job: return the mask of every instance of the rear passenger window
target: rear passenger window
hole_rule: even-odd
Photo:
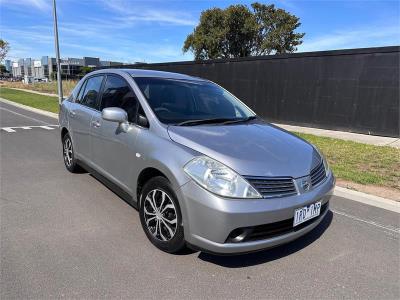
[[[78,96],[77,101],[79,103],[88,107],[92,108],[97,109],[97,100],[100,90],[103,78],[103,76],[96,76],[88,79],[85,84],[85,87],[81,89],[81,91]]]
[[[70,95],[66,100],[70,102],[74,102],[77,98],[77,97],[79,90],[80,90],[78,84],[72,91]]]
[[[81,103],[81,100],[83,96],[85,88],[87,81],[86,79],[82,84],[81,89],[80,87],[79,92],[76,98],[75,97],[75,102],[77,103]]]
[[[128,116],[128,121],[132,123],[136,123],[136,113],[137,109],[138,101],[135,94],[132,90],[127,82],[123,78],[115,76],[107,76],[106,82],[103,90],[101,106],[101,110],[108,107],[118,107],[123,109],[127,112]]]

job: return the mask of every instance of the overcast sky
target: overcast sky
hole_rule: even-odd
[[[60,51],[62,57],[73,57],[92,56],[107,60],[130,62],[140,61],[157,62],[191,60],[192,54],[183,54],[181,49],[186,36],[192,32],[198,21],[202,10],[216,6],[223,8],[236,3],[250,4],[255,1],[200,1],[190,0],[180,1],[174,0],[170,1],[102,0],[57,0],[59,20]],[[395,45],[400,45],[400,2],[396,0],[392,1],[323,1],[280,0],[282,1],[258,1],[264,3],[273,3],[299,17],[302,24],[298,31],[306,33],[303,44],[297,51],[311,51]],[[39,58],[44,55],[54,56],[54,46],[52,24],[52,0],[0,0],[1,8],[1,37],[9,42],[11,47],[8,58],[13,60],[23,57]]]

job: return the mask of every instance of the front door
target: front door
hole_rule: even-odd
[[[136,121],[137,110],[139,103],[135,94],[127,82],[122,77],[115,75],[108,75],[104,84],[102,95],[100,110],[109,107],[118,107],[124,109],[128,115],[129,126],[126,127],[114,122],[107,121],[101,118],[101,113],[99,112],[94,115],[92,121],[91,133],[92,149],[91,155],[94,166],[97,170],[115,183],[124,188],[128,193],[132,193],[130,186],[132,185],[132,174],[135,163],[135,145],[139,131],[142,129],[135,125]]]

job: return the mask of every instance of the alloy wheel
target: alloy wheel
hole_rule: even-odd
[[[72,156],[73,158],[72,149],[72,143],[70,139],[71,138],[66,138],[64,142],[63,149],[63,153],[65,164],[68,166],[66,167],[71,167],[72,163]]]
[[[144,217],[147,228],[152,235],[157,239],[161,241],[167,241],[171,240],[174,236],[176,232],[177,228],[177,214],[175,206],[168,194],[163,191],[158,189],[154,189],[148,193],[143,203],[144,207]]]

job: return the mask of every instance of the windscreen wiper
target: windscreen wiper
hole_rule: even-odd
[[[257,119],[257,116],[251,116],[244,118],[240,118],[228,120],[222,123],[224,124],[228,124],[237,123],[246,122],[252,120]]]
[[[177,126],[191,126],[205,124],[222,123],[235,120],[237,119],[227,118],[212,118],[208,119],[202,119],[192,120],[188,120],[175,124]]]

